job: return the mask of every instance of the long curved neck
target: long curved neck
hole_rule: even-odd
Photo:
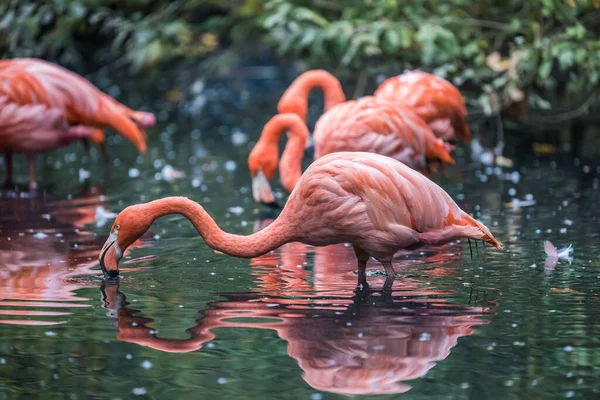
[[[280,113],[285,112],[297,112],[305,121],[308,108],[308,98],[310,91],[314,88],[319,88],[323,91],[324,97],[324,111],[326,112],[339,103],[346,101],[342,86],[337,78],[325,70],[312,70],[302,74],[291,84],[282,97],[278,105],[278,110]]]
[[[282,184],[287,191],[291,192],[302,175],[302,159],[304,155],[304,148],[309,135],[308,129],[302,119],[295,114],[277,114],[265,125],[259,141],[263,142],[267,152],[274,152],[276,155],[278,151],[278,141],[283,132],[288,132],[288,139],[279,164],[280,175]]]
[[[282,216],[278,217],[273,223],[266,228],[249,236],[243,236],[231,234],[222,231],[201,205],[185,197],[168,197],[147,203],[145,206],[150,217],[153,221],[162,216],[173,214],[179,214],[189,219],[205,241],[211,248],[231,256],[246,258],[257,257],[277,248],[293,239],[293,223],[287,224],[282,220]]]

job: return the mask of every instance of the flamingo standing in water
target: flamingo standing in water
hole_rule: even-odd
[[[352,152],[341,152],[324,156],[313,163],[302,176],[278,218],[266,228],[249,236],[234,235],[222,231],[201,205],[182,197],[171,197],[128,207],[118,215],[100,255],[100,266],[108,278],[119,277],[118,263],[124,251],[147,230],[158,217],[171,214],[180,214],[189,219],[209,246],[218,251],[235,257],[254,258],[290,242],[300,242],[318,247],[338,243],[351,243],[358,258],[359,285],[366,285],[366,266],[370,255],[382,263],[388,276],[395,276],[391,261],[394,254],[401,249],[410,249],[430,244],[440,244],[464,237],[489,243],[499,249],[501,245],[485,226],[460,209],[445,191],[427,178],[392,158],[370,153]]]
[[[346,151],[363,152],[370,152],[388,156],[403,162],[410,167],[424,172],[428,170],[431,163],[444,163],[456,165],[448,151],[450,146],[434,136],[427,124],[407,107],[394,105],[393,103],[373,97],[365,97],[358,100],[347,101],[333,107],[318,120],[314,130],[315,150],[315,160],[331,153]],[[309,134],[304,121],[296,114],[289,113],[275,115],[265,126],[257,143],[251,152],[248,161],[249,168],[253,183],[253,195],[256,201],[271,205],[274,201],[269,182],[274,177],[278,164],[278,141],[283,132],[288,131],[288,141],[279,165],[282,184],[287,191],[291,192],[302,175],[302,161],[304,150]]]
[[[388,100],[398,104],[409,106],[428,124],[436,136],[448,141],[461,139],[467,143],[471,140],[470,130],[466,121],[466,108],[464,100],[458,89],[448,81],[435,75],[420,71],[408,71],[386,80],[377,88],[374,94],[376,97]]]
[[[408,71],[402,74],[384,81],[377,89],[374,95],[379,98],[391,101],[396,104],[411,107],[416,114],[426,121],[435,135],[446,140],[452,140],[460,138],[470,142],[470,134],[466,119],[466,109],[464,101],[458,89],[449,82],[432,74],[416,71]],[[321,88],[324,94],[325,104],[324,111],[328,111],[336,105],[347,100],[339,80],[325,70],[311,70],[300,75],[289,87],[284,93],[278,104],[278,113],[294,113],[306,120],[308,108],[308,95],[313,88]]]
[[[156,120],[153,114],[131,110],[99,90],[84,78],[57,65],[37,59],[6,59],[0,62],[0,151],[4,152],[7,171],[6,184],[12,183],[12,153],[20,153],[28,156],[30,189],[36,190],[34,159],[35,154],[52,150],[79,139],[103,143],[104,137],[101,128],[111,127],[134,143],[141,153],[146,152],[146,138],[143,129],[154,126]]]

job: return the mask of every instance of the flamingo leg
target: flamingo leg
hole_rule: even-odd
[[[354,246],[354,250],[358,260],[358,282],[357,291],[367,290],[369,286],[366,280],[366,268],[368,260],[370,256],[365,251],[358,247]]]
[[[6,178],[4,183],[4,187],[8,188],[13,186],[13,182],[12,177],[13,173],[12,154],[9,150],[5,150],[4,153],[4,157],[6,168]]]
[[[28,155],[29,178],[29,188],[31,192],[35,192],[37,189],[37,185],[38,187],[35,177],[35,160],[33,155]]]
[[[103,142],[99,144],[104,162],[108,166],[110,163],[109,155],[108,154],[106,142]]]
[[[396,273],[392,265],[391,260],[381,261],[380,259],[380,261],[384,267],[386,272],[386,275],[389,277],[395,277]]]

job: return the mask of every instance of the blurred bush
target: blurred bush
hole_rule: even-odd
[[[38,57],[55,59],[66,65],[76,64],[96,54],[106,54],[108,49],[111,57],[121,59],[135,69],[178,57],[192,58],[209,54],[222,45],[222,34],[228,40],[252,30],[253,24],[249,16],[260,11],[260,3],[241,0],[170,0],[8,0],[0,3],[0,51],[4,57]]]
[[[356,71],[370,69],[388,74],[410,68],[430,69],[464,87],[476,88],[474,103],[479,105],[488,116],[527,100],[534,108],[547,109],[561,97],[583,98],[581,102],[587,101],[600,79],[600,0],[479,0],[421,1],[369,0],[362,1],[302,0],[272,0],[267,2],[262,25],[279,52],[307,60],[313,64],[342,66]]]
[[[552,104],[564,100],[587,107],[595,100],[600,74],[600,0],[450,0],[446,1],[346,0],[157,0],[7,0],[0,5],[0,50],[5,57],[30,56],[55,59],[66,65],[103,55],[102,62],[113,57],[137,69],[166,60],[203,57],[208,60],[260,45],[267,45],[288,57],[304,61],[308,65],[354,74],[362,71],[395,74],[407,68],[419,68],[432,71],[453,81],[470,94],[471,105],[477,105],[489,116],[512,107],[518,113],[518,105],[524,102],[541,110],[550,109]]]

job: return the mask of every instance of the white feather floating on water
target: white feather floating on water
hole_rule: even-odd
[[[561,249],[557,249],[550,241],[544,241],[544,249],[548,257],[557,259],[564,259],[571,263],[573,258],[572,255],[574,249],[572,245]]]

